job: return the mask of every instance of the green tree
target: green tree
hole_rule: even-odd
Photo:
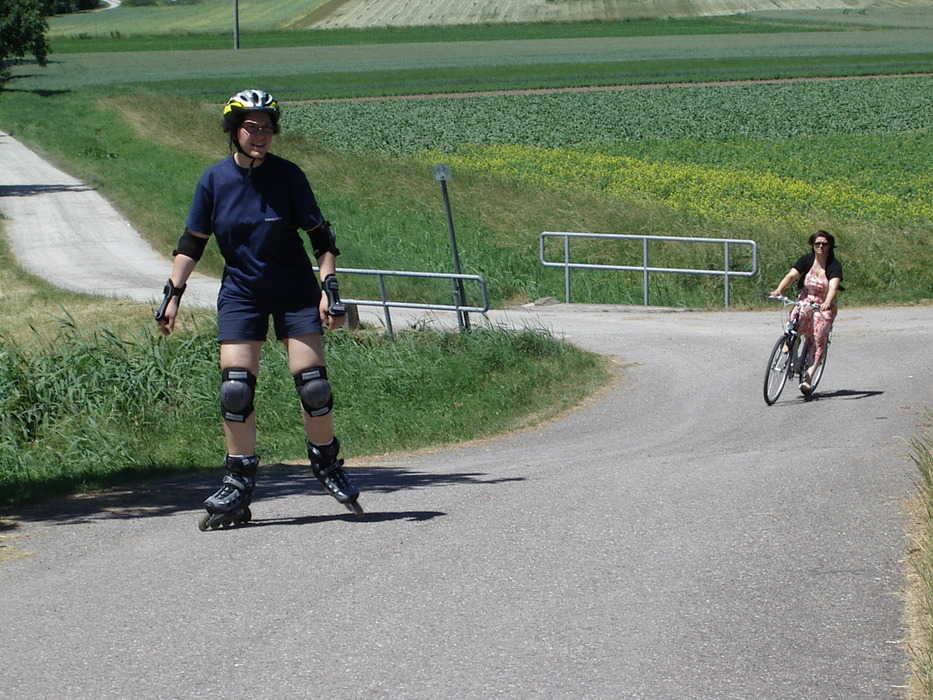
[[[41,67],[47,64],[48,48],[45,35],[48,30],[47,16],[51,8],[50,0],[0,0],[0,79],[7,79],[10,61],[32,55]]]

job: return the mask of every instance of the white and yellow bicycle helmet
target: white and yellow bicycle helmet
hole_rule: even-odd
[[[223,112],[225,116],[230,113],[256,111],[269,112],[275,115],[279,115],[280,111],[277,100],[271,95],[263,90],[255,89],[247,89],[239,92],[230,98],[225,105]]]

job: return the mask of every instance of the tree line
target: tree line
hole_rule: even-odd
[[[100,6],[100,0],[0,0],[0,83],[9,78],[9,67],[12,62],[32,56],[41,67],[46,65],[49,51],[46,36],[48,29],[48,17],[57,14],[64,14],[84,10],[95,9]]]

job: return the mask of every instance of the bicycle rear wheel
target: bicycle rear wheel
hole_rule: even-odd
[[[789,335],[785,334],[778,339],[769,357],[763,388],[764,399],[767,405],[772,405],[779,397],[787,381],[792,362],[794,348],[788,348]]]

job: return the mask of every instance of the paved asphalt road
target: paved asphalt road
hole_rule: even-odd
[[[618,380],[600,396],[551,423],[500,438],[413,455],[379,456],[351,463],[369,517],[359,522],[319,489],[300,465],[271,465],[263,469],[249,528],[199,533],[200,504],[217,480],[191,477],[45,504],[0,521],[4,542],[27,556],[0,562],[0,698],[411,698],[872,699],[898,697],[906,676],[900,591],[906,543],[904,502],[914,491],[915,472],[905,438],[915,433],[929,403],[933,308],[841,309],[824,380],[815,399],[805,402],[791,389],[771,408],[760,397],[765,358],[781,328],[777,309],[769,313],[649,311],[629,308],[558,305],[492,313],[494,321],[547,326],[576,344],[612,357]],[[0,206],[8,217],[38,217],[48,197],[91,197],[77,182],[0,182]],[[164,257],[139,289],[112,290],[132,296],[160,286],[170,264]],[[17,219],[5,223],[18,255],[24,248]],[[96,212],[70,238],[103,230]],[[16,142],[0,136],[0,154]]]

